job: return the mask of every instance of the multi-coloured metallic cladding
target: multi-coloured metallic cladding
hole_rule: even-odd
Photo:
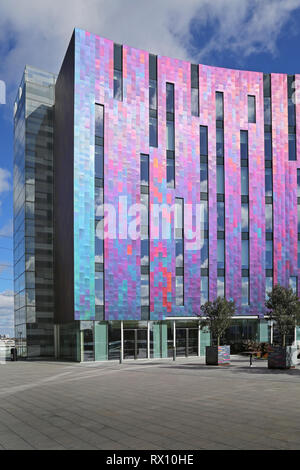
[[[171,317],[189,317],[200,313],[201,300],[200,295],[201,275],[200,244],[192,243],[194,234],[201,232],[196,210],[200,203],[200,125],[208,126],[208,138],[209,298],[214,299],[217,294],[217,223],[216,156],[216,91],[223,92],[224,100],[225,240],[225,296],[236,301],[238,315],[264,315],[266,273],[264,118],[263,74],[199,65],[199,116],[191,111],[191,66],[189,62],[157,56],[157,94],[158,147],[149,147],[149,53],[123,45],[123,100],[114,99],[114,42],[81,30],[75,30],[74,165],[74,307],[76,320],[95,320],[95,223],[94,219],[95,179],[95,103],[103,104],[105,111],[104,150],[104,202],[113,206],[117,213],[124,215],[132,205],[140,203],[140,154],[148,154],[150,164],[149,189],[149,206],[163,204],[162,218],[171,224],[172,238],[154,237],[155,228],[150,217],[150,320],[156,320]],[[273,217],[274,281],[288,286],[290,276],[298,276],[297,259],[297,175],[298,161],[288,161],[287,76],[282,74],[271,74],[272,100],[273,174]],[[106,320],[137,320],[141,318],[141,241],[126,237],[127,225],[121,215],[115,239],[107,238],[104,242],[104,311]],[[242,305],[241,179],[240,130],[248,130],[249,153],[248,164],[249,186],[249,306]],[[190,206],[191,228],[184,230],[184,305],[175,305],[176,267],[175,240],[173,235],[174,217],[169,209],[175,204],[175,198],[182,198],[186,207]],[[167,187],[166,164],[167,160],[166,99],[166,82],[174,84],[175,96],[174,122],[175,128],[175,188]],[[248,122],[248,107],[255,99],[247,96],[255,97],[256,122]],[[295,76],[296,92],[299,87],[300,77]],[[300,118],[295,121],[299,135]],[[297,117],[300,112],[299,103],[296,103]]]

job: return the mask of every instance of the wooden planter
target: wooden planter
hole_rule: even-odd
[[[271,346],[268,356],[268,368],[273,369],[286,369],[295,368],[296,364],[294,361],[296,361],[296,348],[291,346],[284,347],[278,346]]]
[[[230,364],[230,348],[229,344],[224,346],[207,346],[206,349],[206,364],[209,365],[226,365]]]

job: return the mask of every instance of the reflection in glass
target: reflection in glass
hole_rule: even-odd
[[[272,168],[265,168],[265,196],[270,197],[272,197],[273,191],[273,183]]]
[[[175,141],[174,126],[174,122],[172,121],[167,121],[167,150],[175,151]]]
[[[149,275],[147,274],[142,274],[141,277],[141,306],[148,306],[150,305],[149,294],[150,291],[149,286]]]
[[[223,121],[224,119],[223,93],[221,92],[216,92],[216,120],[219,121]]]
[[[273,287],[273,278],[271,277],[266,277],[266,292],[265,296],[266,300],[268,299],[268,295],[267,294],[271,292]]]
[[[249,269],[249,240],[242,240],[242,269]]]
[[[95,148],[95,176],[99,178],[104,178],[104,150],[103,146],[100,146],[96,145]]]
[[[155,80],[151,80],[150,78],[149,83],[149,105],[150,109],[156,110],[157,108],[157,81]]]
[[[149,155],[143,154],[141,154],[141,185],[149,186]]]
[[[224,157],[224,130],[220,128],[217,128],[216,131],[216,151],[217,157]]]
[[[209,202],[202,200],[200,202],[200,229],[203,230],[208,230],[208,203]]]
[[[241,195],[246,196],[250,195],[249,194],[249,186],[248,171],[248,167],[241,167]]]
[[[266,204],[265,209],[266,228],[266,232],[269,233],[273,232],[273,205],[271,204]]]
[[[183,276],[176,276],[176,305],[178,306],[182,306],[183,304]]]
[[[201,276],[201,305],[204,305],[208,300],[208,277]]]
[[[122,72],[118,70],[115,69],[114,72],[114,98],[120,101],[122,101],[123,97],[123,92],[122,88],[123,88]]]
[[[273,269],[273,241],[271,240],[266,240],[266,269]]]
[[[184,251],[184,243],[182,238],[180,239],[176,239],[176,267],[183,267]]]
[[[266,125],[270,125],[272,124],[271,111],[271,97],[265,97],[264,100],[264,124]]]
[[[199,116],[199,92],[197,88],[191,88],[191,114],[194,116]]]
[[[217,242],[217,265],[218,269],[225,269],[225,240],[223,239],[218,239]]]
[[[171,158],[167,158],[167,187],[170,188],[174,188],[175,186],[175,160]]]
[[[103,306],[104,304],[104,273],[102,272],[95,272],[95,304],[99,306]]]
[[[224,194],[224,165],[217,165],[217,193],[220,194]]]
[[[220,231],[224,231],[225,229],[225,206],[224,202],[217,202],[217,230]]]
[[[168,83],[166,83],[166,108],[167,112],[172,113],[174,113],[174,84]]]
[[[245,306],[249,305],[249,278],[247,277],[242,277],[242,305]]]
[[[225,295],[225,278],[223,277],[218,277],[217,280],[217,297],[224,297]]]
[[[208,238],[204,238],[206,239],[202,239],[200,243],[201,245],[201,268],[203,269],[207,269],[208,267],[208,259],[209,251],[208,253],[209,247]]]
[[[248,95],[248,122],[251,123],[255,123],[256,121],[256,109],[255,96]]]
[[[157,118],[153,117],[150,117],[149,120],[149,145],[152,147],[157,147]]]

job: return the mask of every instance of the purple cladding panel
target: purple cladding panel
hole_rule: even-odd
[[[141,202],[140,173],[140,153],[148,154],[150,163],[149,190],[150,213],[155,203],[161,205],[161,219],[171,226],[171,237],[165,239],[161,231],[157,237],[157,231],[150,216],[150,320],[159,320],[168,317],[189,317],[199,314],[201,302],[200,293],[201,270],[199,237],[201,224],[197,217],[200,200],[200,125],[208,126],[209,297],[212,301],[217,296],[217,201],[216,178],[216,110],[215,91],[221,91],[224,95],[225,240],[225,291],[227,299],[235,299],[237,306],[237,315],[264,315],[266,254],[265,217],[264,101],[262,73],[224,69],[199,65],[199,90],[200,116],[191,116],[191,66],[188,62],[158,56],[158,148],[149,147],[149,53],[123,45],[123,100],[119,101],[113,98],[114,78],[114,42],[76,29],[75,62],[75,131],[74,166],[75,209],[74,237],[75,293],[76,319],[89,320],[95,317],[94,270],[94,208],[95,102],[105,106],[104,158],[104,202],[114,210],[117,221],[115,235],[104,240],[104,308],[106,320],[141,320],[141,241],[128,235],[130,229],[125,216],[130,211],[128,222],[134,227],[135,213],[132,206]],[[291,162],[288,158],[288,130],[287,75],[272,74],[273,187],[274,249],[274,281],[288,286],[290,276],[298,276],[297,257],[297,161]],[[247,130],[249,142],[249,246],[250,306],[242,306],[241,211],[241,181],[240,130]],[[184,306],[176,306],[176,273],[173,206],[176,198],[183,198],[185,203],[184,280]],[[174,83],[175,92],[175,189],[167,188],[166,167],[166,82]],[[256,97],[256,123],[248,123],[248,94]],[[300,104],[298,99],[297,107],[297,136],[300,131]],[[300,76],[296,76],[296,87],[300,89]],[[298,155],[300,152],[300,143],[298,138]]]

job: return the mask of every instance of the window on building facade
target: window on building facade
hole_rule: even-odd
[[[248,131],[241,131],[240,134],[240,155],[241,159],[243,159],[247,160],[248,158]]]
[[[149,155],[143,154],[141,154],[141,169],[140,167],[141,175],[141,185],[144,186],[149,186]]]
[[[207,126],[200,126],[200,155],[203,156],[208,156],[208,130]]]
[[[203,193],[207,193],[208,191],[208,164],[206,163],[202,163],[201,161],[200,166],[200,192]]]
[[[201,290],[200,294],[201,298],[200,297],[201,305],[204,305],[208,300],[208,277],[206,276],[201,276]]]
[[[256,123],[256,100],[255,96],[249,95],[248,96],[248,122],[251,123]]]
[[[123,99],[123,50],[122,46],[118,44],[114,44],[114,98],[120,101],[124,100]]]
[[[199,116],[199,69],[198,65],[192,64],[191,65],[191,114],[194,116]]]
[[[242,277],[242,305],[245,306],[249,305],[249,277]]]
[[[216,121],[224,121],[224,101],[223,92],[216,92]]]

